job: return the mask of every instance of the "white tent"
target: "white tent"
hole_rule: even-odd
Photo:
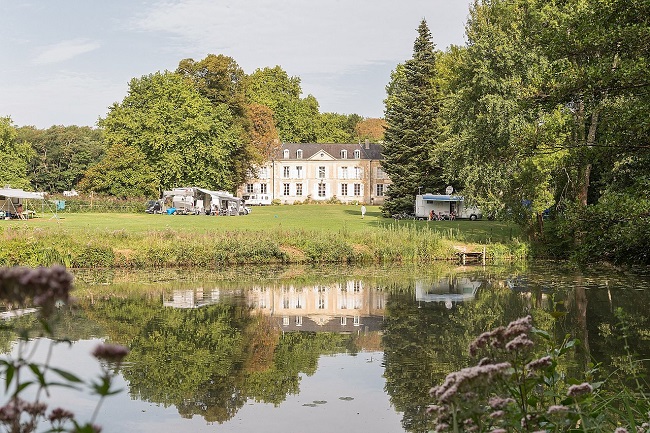
[[[5,187],[0,189],[0,215],[4,216],[17,213],[17,206],[22,205],[25,200],[44,200],[44,193],[29,192],[19,189]]]

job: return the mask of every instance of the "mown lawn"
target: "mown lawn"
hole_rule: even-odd
[[[274,231],[279,229],[288,231],[331,232],[341,233],[410,226],[416,229],[428,229],[440,232],[442,237],[482,243],[499,242],[509,242],[521,236],[518,227],[510,223],[498,221],[469,221],[463,220],[426,222],[428,221],[398,221],[388,218],[383,218],[378,206],[367,206],[366,218],[361,218],[360,206],[346,205],[297,205],[295,206],[277,206],[255,207],[250,215],[233,217],[216,217],[201,215],[161,215],[114,213],[59,213],[58,218],[52,218],[52,213],[42,213],[39,218],[23,221],[0,221],[0,231],[9,227],[21,230],[42,228],[51,231],[61,230],[67,233],[104,233],[122,230],[134,234],[168,230],[183,233],[203,233],[215,231]]]

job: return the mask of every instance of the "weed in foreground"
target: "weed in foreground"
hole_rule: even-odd
[[[32,359],[33,353],[29,343],[32,329],[22,328],[14,328],[19,338],[15,353],[0,357],[0,374],[4,379],[4,400],[0,409],[0,431],[30,433],[42,428],[49,432],[95,433],[101,431],[101,427],[94,424],[104,398],[119,392],[113,388],[113,380],[117,374],[122,362],[128,353],[128,349],[120,345],[102,344],[96,347],[92,355],[101,362],[101,374],[87,383],[72,372],[51,366],[49,362],[49,354],[45,362],[37,362]],[[20,267],[0,268],[0,300],[10,311],[23,310],[34,308],[38,317],[39,336],[48,336],[50,343],[50,355],[54,345],[69,342],[55,339],[52,334],[50,320],[55,316],[57,309],[70,301],[70,292],[72,288],[72,275],[67,272],[63,266],[54,266],[50,268],[41,267],[36,269]],[[87,422],[78,421],[73,412],[61,407],[49,408],[45,400],[49,393],[48,389],[57,386],[79,389],[85,384],[90,390],[91,394],[99,398],[91,419]],[[15,322],[9,321],[9,328]]]
[[[566,339],[557,347],[552,347],[549,333],[533,328],[531,315],[512,322],[506,327],[500,327],[480,335],[469,347],[469,355],[479,360],[477,365],[450,373],[443,383],[429,390],[434,402],[427,410],[434,418],[435,432],[490,432],[494,433],[517,432],[634,432],[641,433],[648,432],[648,410],[650,406],[645,393],[623,389],[616,392],[606,391],[602,388],[603,382],[584,382],[567,377],[558,367],[563,356],[577,344],[577,340]],[[542,357],[535,349],[535,340],[549,342],[549,348]],[[620,411],[619,407],[629,405],[631,395],[637,396],[634,410]]]

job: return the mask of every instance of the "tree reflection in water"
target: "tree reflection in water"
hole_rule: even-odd
[[[93,284],[85,284],[83,274],[78,281],[78,308],[62,316],[57,332],[80,339],[99,335],[132,348],[124,374],[131,397],[175,409],[184,417],[202,416],[208,422],[222,423],[232,419],[245,403],[253,401],[278,405],[299,392],[301,377],[315,374],[321,355],[342,353],[355,354],[364,350],[383,351],[385,390],[396,410],[403,414],[402,425],[407,432],[424,432],[432,428],[424,410],[429,404],[428,390],[452,371],[468,366],[467,345],[479,334],[531,313],[536,326],[547,330],[560,339],[567,333],[590,344],[581,346],[562,368],[570,374],[581,375],[587,360],[595,359],[607,365],[624,366],[625,354],[621,352],[623,334],[618,316],[625,315],[629,325],[625,330],[629,351],[646,358],[650,355],[648,311],[649,278],[642,275],[636,278],[612,273],[577,273],[553,267],[535,267],[524,269],[479,268],[398,270],[374,269],[335,269],[310,273],[283,272],[293,276],[266,280],[237,281],[236,276],[247,274],[240,270],[228,279],[208,282],[185,278],[160,278],[160,282],[132,283],[145,278],[113,273],[104,284],[95,284],[104,277],[92,276]],[[3,335],[4,347],[11,336]]]

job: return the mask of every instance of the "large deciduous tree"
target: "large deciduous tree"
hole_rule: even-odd
[[[387,126],[384,118],[363,118],[355,126],[355,137],[360,141],[368,140],[374,143],[380,143],[384,141],[385,130]]]
[[[258,104],[251,104],[247,106],[247,117],[251,123],[249,134],[251,142],[251,147],[254,161],[259,164],[264,163],[270,159],[272,154],[280,146],[278,133],[274,122],[272,110],[266,106]]]
[[[84,177],[78,184],[79,189],[83,191],[100,193],[121,198],[134,197],[158,197],[158,180],[146,160],[145,156],[137,147],[116,143],[108,151],[105,157],[97,164],[87,170]]]
[[[299,77],[290,77],[279,65],[272,68],[258,69],[246,78],[246,92],[247,102],[265,105],[272,110],[276,126],[281,140],[285,142],[316,142],[315,126],[319,113],[319,106],[317,100],[311,95],[301,98],[302,91]]]
[[[247,168],[247,156],[246,144],[242,139],[242,129],[234,122],[232,114],[227,104],[214,105],[189,82],[180,75],[172,72],[164,72],[133,79],[129,85],[129,92],[122,102],[112,105],[105,119],[100,120],[100,125],[105,129],[105,141],[111,145],[121,144],[136,148],[145,155],[146,162],[156,177],[158,189],[167,189],[178,186],[191,185],[234,191],[244,180]]]
[[[9,117],[0,117],[0,187],[7,185],[16,188],[30,188],[30,181],[28,175],[28,168],[30,160],[35,156],[34,152],[28,142],[21,142],[17,140],[17,133],[12,121]]]
[[[180,62],[176,72],[187,78],[194,84],[201,94],[208,98],[213,105],[226,104],[235,118],[245,119],[245,98],[244,85],[245,73],[233,58],[223,55],[208,54],[205,58],[197,62],[192,59],[185,59]]]
[[[88,167],[100,161],[107,151],[103,141],[103,134],[101,130],[96,128],[73,126],[53,126],[47,129],[40,129],[30,126],[17,128],[18,140],[30,143],[36,155],[32,160],[29,167],[32,185],[36,190],[54,193],[74,189]]]
[[[387,87],[387,98],[385,102],[385,119],[387,124],[383,154],[382,166],[393,182],[388,189],[386,202],[383,207],[383,213],[388,215],[399,212],[409,212],[413,210],[415,196],[420,189],[424,192],[436,192],[444,188],[442,173],[436,162],[432,159],[433,151],[437,145],[441,131],[440,118],[440,100],[439,85],[436,75],[436,54],[430,31],[425,20],[422,20],[418,28],[418,36],[414,42],[413,57],[393,71],[390,83]]]

